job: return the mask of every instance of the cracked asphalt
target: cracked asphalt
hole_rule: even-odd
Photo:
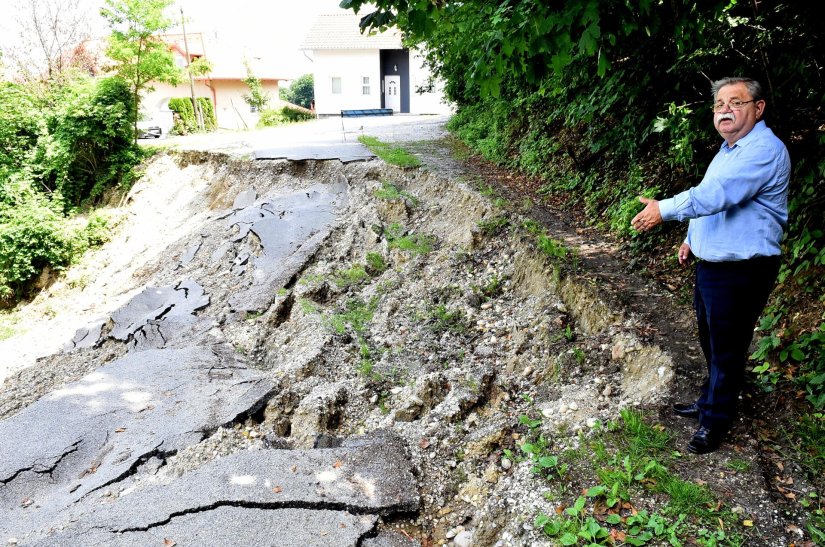
[[[214,331],[228,314],[259,312],[269,308],[279,291],[320,247],[336,224],[336,212],[347,203],[346,179],[263,198],[247,191],[236,196],[232,209],[210,219],[226,233],[227,244],[237,243],[254,233],[262,249],[228,256],[215,250],[212,262],[231,261],[231,274],[249,280],[244,289],[233,294],[226,309],[215,308],[197,279],[186,279],[172,286],[147,286],[106,318],[79,328],[63,351],[94,351],[104,344],[123,343],[127,354],[106,362],[82,378],[49,393],[0,422],[0,438],[5,439],[0,458],[0,541],[12,545],[79,545],[224,544],[247,545],[359,545],[373,530],[380,516],[417,511],[419,504],[416,482],[402,445],[391,433],[346,439],[339,447],[309,450],[269,449],[236,454],[213,461],[170,482],[138,489],[117,487],[136,475],[152,473],[167,457],[204,440],[221,427],[229,427],[260,411],[276,390],[275,382],[253,369]],[[269,148],[253,155],[260,158],[285,157],[294,160],[339,158],[343,163],[373,157],[361,144],[307,146],[306,141],[286,151]],[[189,244],[173,268],[188,265],[201,250],[201,240]],[[404,538],[378,535],[371,545],[404,545]]]

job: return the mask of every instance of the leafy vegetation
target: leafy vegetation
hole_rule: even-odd
[[[311,113],[296,109],[293,107],[285,106],[278,109],[266,109],[261,111],[258,123],[258,127],[268,127],[281,125],[313,119],[313,115]]]
[[[260,112],[267,108],[271,99],[271,94],[264,89],[261,80],[255,76],[249,63],[245,60],[246,77],[242,80],[249,89],[249,93],[242,95],[243,99],[255,112]]]
[[[686,545],[745,545],[747,540],[748,516],[738,516],[717,501],[705,486],[680,478],[670,467],[678,468],[680,454],[672,450],[670,436],[661,426],[651,425],[638,411],[622,410],[620,419],[603,426],[597,423],[589,434],[578,437],[581,445],[578,449],[553,450],[553,442],[543,431],[543,419],[522,415],[518,422],[526,431],[518,453],[504,449],[503,458],[516,462],[529,460],[533,472],[551,488],[543,494],[546,500],[559,504],[554,514],[539,513],[534,520],[535,527],[562,545]],[[651,494],[667,500],[661,510],[651,506]]]
[[[435,242],[431,236],[416,233],[412,234],[408,234],[406,229],[402,224],[394,223],[386,227],[385,236],[391,249],[396,248],[414,255],[429,253],[432,249]]]
[[[30,282],[46,267],[59,271],[76,259],[84,250],[105,240],[106,219],[99,215],[91,215],[87,224],[69,221],[78,207],[98,203],[108,189],[130,186],[134,179],[133,166],[144,156],[133,142],[133,126],[130,111],[131,95],[127,85],[115,77],[96,81],[81,77],[64,79],[46,92],[10,83],[0,83],[0,140],[3,144],[0,158],[0,299],[8,303],[23,295]]]
[[[381,199],[390,201],[395,200],[404,200],[415,206],[419,205],[420,200],[407,192],[400,189],[396,186],[389,182],[383,180],[382,184],[382,188],[374,190],[375,197]]]
[[[175,64],[173,55],[168,46],[157,34],[171,28],[173,22],[163,13],[172,4],[172,0],[107,0],[100,13],[111,29],[106,54],[114,63],[112,69],[119,79],[127,84],[132,97],[130,113],[134,129],[134,139],[138,134],[137,126],[141,93],[151,87],[151,81],[178,83],[182,77],[182,72]]]

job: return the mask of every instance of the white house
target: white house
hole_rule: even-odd
[[[300,49],[309,53],[313,62],[315,108],[318,116],[340,115],[341,110],[358,109],[391,108],[395,113],[438,114],[449,113],[451,109],[444,99],[441,82],[432,82],[430,71],[424,67],[423,58],[416,52],[403,48],[400,35],[395,28],[382,33],[362,34],[359,28],[360,17],[350,12],[319,15]]]

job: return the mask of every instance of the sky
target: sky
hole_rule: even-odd
[[[312,64],[298,48],[318,14],[340,12],[338,0],[175,0],[169,15],[179,20],[181,7],[187,19],[186,27],[187,33],[202,32],[206,42],[207,58],[216,46],[225,54],[238,53],[249,58],[262,57],[277,73],[270,76],[290,79],[312,71]],[[20,31],[15,22],[25,11],[33,0],[0,0],[3,16],[0,20],[0,46],[4,47],[14,42]],[[97,13],[104,0],[79,0],[84,9],[88,9],[92,33],[98,36],[105,36],[108,32],[105,22]],[[169,32],[175,33],[180,32],[180,26],[172,28]]]

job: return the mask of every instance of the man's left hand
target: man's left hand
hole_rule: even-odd
[[[660,213],[658,201],[640,196],[639,201],[645,205],[645,208],[632,219],[631,224],[634,229],[639,232],[647,231],[662,223],[663,219]]]

